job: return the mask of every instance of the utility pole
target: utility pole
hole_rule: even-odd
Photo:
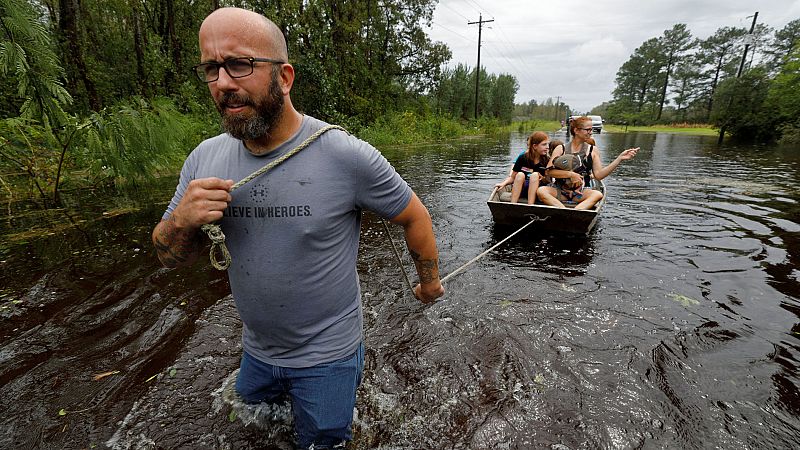
[[[486,21],[482,20],[482,13],[479,16],[479,21],[475,22],[468,22],[468,25],[475,24],[479,24],[478,46],[476,74],[475,98],[474,113],[476,121],[478,117],[478,105],[479,87],[480,65],[481,36],[482,28],[483,23],[489,23],[494,21],[493,19]]]
[[[746,36],[744,52],[736,75],[736,79],[740,78],[746,59],[750,44],[752,42],[754,30],[759,12],[755,12],[751,26],[748,36]],[[727,126],[727,117],[720,129],[718,140],[718,145],[722,144],[724,136]],[[733,95],[731,95],[729,99],[728,108],[729,110],[731,108],[733,100]]]

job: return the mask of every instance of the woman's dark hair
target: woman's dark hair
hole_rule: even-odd
[[[561,146],[565,148],[565,144],[562,140],[554,139],[550,141],[549,146],[548,156],[552,157],[553,150],[560,145]]]

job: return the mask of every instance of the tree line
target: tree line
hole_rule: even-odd
[[[800,41],[800,18],[777,31],[764,24],[756,24],[752,30],[739,27],[722,27],[705,39],[695,38],[685,24],[677,24],[663,33],[642,43],[617,71],[612,100],[593,109],[593,113],[600,114],[615,122],[634,124],[646,124],[680,122],[708,123],[726,128],[736,137],[764,140],[781,137],[788,128],[797,127],[800,104],[794,96],[788,98],[778,94],[797,81],[798,45]]]
[[[540,103],[533,98],[526,103],[520,104],[516,104],[514,108],[514,117],[527,120],[530,119],[549,121],[556,121],[565,120],[572,112],[570,106],[559,99],[554,100],[549,96],[546,100]]]
[[[342,125],[356,132],[384,117],[409,111],[422,115],[437,113],[455,119],[470,119],[475,97],[466,87],[476,72],[465,67],[445,68],[452,54],[444,43],[432,41],[423,28],[430,25],[437,0],[283,0],[0,0],[0,85],[6,94],[0,98],[0,175],[20,172],[33,181],[33,190],[52,193],[55,202],[64,171],[86,169],[97,180],[131,181],[161,171],[181,160],[192,144],[219,131],[215,110],[204,84],[194,78],[190,67],[199,61],[197,34],[201,21],[217,7],[234,6],[255,10],[272,19],[287,37],[290,59],[297,71],[292,100],[302,112]],[[510,75],[495,75],[480,71],[480,116],[509,122],[518,82]]]

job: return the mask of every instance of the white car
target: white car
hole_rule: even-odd
[[[601,116],[595,115],[590,115],[586,117],[592,118],[592,127],[594,133],[601,133],[603,126],[603,120]],[[572,122],[572,120],[581,116],[569,116],[569,122]]]
[[[603,125],[603,121],[601,117],[602,116],[594,115],[587,116],[592,119],[592,124],[593,132],[596,133],[601,133],[602,131]]]

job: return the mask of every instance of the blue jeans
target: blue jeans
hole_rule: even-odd
[[[256,359],[244,351],[236,384],[236,390],[246,403],[276,402],[288,394],[291,400],[296,433],[299,447],[305,449],[313,445],[314,449],[332,448],[352,439],[352,432],[351,428],[356,397],[356,390],[361,382],[364,359],[364,346],[362,342],[354,354],[339,360],[306,368],[288,368],[271,365]]]

